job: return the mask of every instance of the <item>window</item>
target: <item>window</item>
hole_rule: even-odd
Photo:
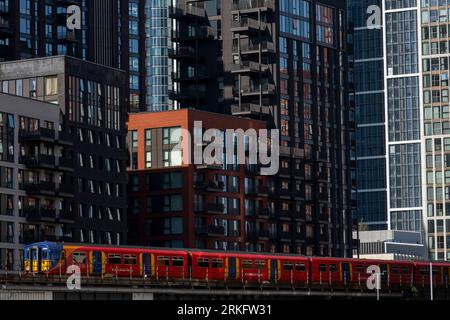
[[[172,260],[172,266],[177,267],[183,267],[184,265],[184,258],[182,257],[173,257]]]
[[[291,271],[295,268],[294,267],[293,263],[289,262],[288,263],[284,263],[283,265],[283,269],[287,271]]]
[[[253,262],[250,260],[243,260],[242,263],[242,267],[245,271],[245,269],[249,270],[247,269],[252,269],[253,265]]]
[[[212,268],[219,269],[223,267],[223,260],[221,259],[212,259]]]
[[[137,262],[136,255],[124,255],[124,264],[127,265],[136,265]]]
[[[81,264],[85,264],[86,262],[86,253],[85,253],[76,252],[72,254],[72,259],[74,264],[78,265]]]
[[[255,268],[259,270],[265,270],[266,266],[266,262],[263,260],[257,260],[259,261],[255,261]]]
[[[205,258],[199,258],[198,261],[198,267],[203,268],[209,268],[209,259]]]
[[[122,263],[121,255],[115,254],[109,254],[108,257],[108,263],[111,264],[115,264],[117,265]]]
[[[169,257],[165,256],[160,256],[157,258],[158,264],[158,266],[163,266],[168,267],[170,266],[170,262]]]
[[[320,265],[319,266],[319,272],[326,272],[327,270],[327,266],[322,264]]]
[[[57,76],[52,76],[50,77],[46,77],[45,80],[45,95],[48,96],[57,95],[58,91],[58,87]]]
[[[337,271],[337,265],[333,264],[329,266],[331,274],[332,273],[338,272]]]
[[[306,270],[306,265],[303,263],[299,263],[295,264],[295,267],[296,271],[305,272]]]

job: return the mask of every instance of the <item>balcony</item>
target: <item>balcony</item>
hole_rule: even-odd
[[[231,108],[232,114],[236,116],[254,116],[269,115],[273,112],[271,112],[271,108],[268,106],[261,106],[256,104],[246,103],[248,104],[234,105]]]
[[[76,137],[72,136],[67,132],[65,131],[63,131],[58,133],[58,142],[60,145],[69,146],[73,146],[74,142],[73,142]]]
[[[280,232],[280,239],[285,241],[290,241],[292,240],[293,234],[290,232]]]
[[[206,17],[206,11],[202,8],[187,4],[184,5],[172,6],[169,7],[169,17],[173,19],[205,19]]]
[[[233,45],[232,52],[233,54],[242,55],[250,55],[262,53],[265,54],[274,54],[275,52],[275,46],[272,42],[262,41],[264,42],[256,43],[250,42],[246,43],[242,43],[239,45]]]
[[[256,210],[256,214],[257,218],[262,219],[269,219],[273,214],[273,212],[268,208],[259,208]]]
[[[202,40],[214,39],[215,37],[215,32],[213,28],[209,26],[200,26],[192,32],[188,32],[175,30],[172,30],[172,42],[181,42],[185,41]]]
[[[173,90],[169,91],[169,98],[172,100],[190,102],[198,100],[205,100],[206,98],[206,91],[199,88],[194,89],[194,88],[185,89],[183,88],[177,91]]]
[[[19,162],[24,165],[30,168],[37,168],[54,169],[55,167],[56,160],[54,156],[44,155],[40,155],[36,156],[32,155],[28,155],[30,156],[26,156],[20,157]]]
[[[66,211],[61,211],[59,215],[59,222],[62,223],[73,223],[75,220],[75,218],[74,214]]]
[[[60,184],[57,193],[59,197],[66,198],[70,198],[74,197],[75,192],[75,188],[73,185],[65,184]]]
[[[224,237],[225,235],[225,227],[211,226],[209,227],[201,227],[197,229],[197,233],[199,236],[216,237]]]
[[[22,141],[37,142],[54,142],[55,140],[55,130],[51,129],[43,128],[39,128],[39,129],[32,131],[21,131],[19,132],[19,136]]]
[[[293,212],[292,212],[288,210],[280,210],[278,213],[278,217],[281,219],[287,220],[291,220],[293,216]]]
[[[280,197],[286,198],[290,198],[292,194],[292,191],[288,189],[282,189],[280,188],[278,193]]]
[[[224,192],[225,185],[224,182],[220,181],[196,181],[195,184],[195,188],[202,191],[215,192]]]
[[[203,205],[196,206],[198,207],[195,210],[196,213],[210,215],[224,215],[225,213],[225,206],[222,204],[218,204],[210,203],[205,206]]]
[[[231,30],[232,32],[236,33],[247,34],[266,30],[267,29],[267,25],[265,22],[250,18],[246,17],[241,17],[241,19],[237,21],[232,21]]]
[[[196,56],[196,54],[195,50],[191,47],[181,47],[177,49],[169,49],[169,58],[177,60],[195,60]]]
[[[57,209],[53,208],[42,207],[40,208],[25,208],[23,211],[24,215],[28,221],[39,222],[55,222],[57,217],[56,210]]]
[[[255,74],[264,73],[268,71],[270,67],[266,64],[261,64],[257,62],[251,61],[243,61],[238,64],[235,64],[231,65],[231,73],[236,74],[249,74],[253,73]]]
[[[75,160],[64,157],[60,157],[58,160],[58,169],[61,171],[68,171],[73,172],[74,170],[74,161]]]
[[[267,84],[265,85],[252,85],[244,86],[241,88],[240,95],[244,97],[261,96],[259,95],[268,96],[274,96],[276,93],[276,88],[274,84]]]
[[[205,70],[196,70],[196,72],[195,73],[181,72],[173,72],[171,73],[171,77],[174,82],[185,82],[203,80],[207,80],[211,78],[210,74]]]
[[[246,236],[248,240],[259,241],[268,241],[270,238],[270,231],[268,230],[250,230],[252,231],[247,231],[247,232]]]
[[[3,13],[0,17],[0,34],[6,36],[14,34],[13,33],[13,29],[11,28],[11,24],[9,20],[9,17],[4,17],[5,13]]]
[[[25,183],[24,185],[24,189],[28,194],[33,195],[55,195],[56,190],[56,186],[55,183],[51,182],[40,182],[38,183]]]
[[[270,11],[274,11],[275,9],[275,1],[273,0],[242,0],[236,3],[233,3],[232,10],[232,11],[248,11],[246,12],[260,11],[265,12]]]

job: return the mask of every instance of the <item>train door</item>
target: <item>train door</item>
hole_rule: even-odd
[[[35,273],[39,273],[40,271],[40,251],[39,247],[32,247],[31,250],[31,262],[32,272]]]
[[[350,263],[346,262],[344,263],[342,263],[342,283],[345,285],[349,285],[351,282],[351,276],[350,267]]]
[[[31,272],[31,253],[30,248],[25,248],[24,251],[24,259],[23,257],[24,263],[24,271],[27,272]]]
[[[390,285],[389,276],[390,278],[388,266],[387,264],[383,264],[378,267],[380,267],[381,275],[381,284],[382,288],[383,286],[388,287],[386,286]]]
[[[143,275],[147,276],[151,276],[151,258],[150,254],[146,253],[144,253],[142,257],[142,265]]]
[[[231,280],[237,280],[237,259],[232,257],[229,257],[228,260],[228,278]]]
[[[98,251],[93,251],[92,254],[92,262],[91,260],[92,266],[92,274],[97,276],[102,275],[103,271],[103,265],[102,256],[102,252]]]
[[[276,282],[278,279],[278,261],[273,259],[271,259],[270,262],[270,280],[274,282]]]

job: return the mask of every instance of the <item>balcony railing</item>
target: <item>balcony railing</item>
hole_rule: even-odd
[[[170,6],[169,9],[169,16],[172,18],[179,18],[188,17],[190,16],[198,18],[202,18],[206,17],[206,11],[202,8],[187,4],[181,5],[183,4],[180,4],[176,6]]]
[[[275,52],[275,45],[271,42],[264,41],[260,43],[247,42],[249,43],[241,43],[239,47],[239,45],[233,45],[232,52],[236,54],[240,52],[242,53],[246,53],[259,52],[261,49],[261,52],[271,52],[269,53]]]
[[[42,140],[47,141],[54,141],[55,139],[55,130],[51,129],[43,128],[39,128],[39,129],[32,131],[27,131],[21,130],[19,133],[20,138],[24,140],[34,140],[38,141]]]
[[[215,36],[215,32],[213,28],[209,26],[200,26],[192,32],[188,32],[173,30],[172,33],[172,38],[174,42],[181,41],[193,40],[198,39],[203,39],[214,38]]]
[[[40,207],[35,207],[33,208],[24,208],[23,212],[26,218],[31,221],[54,220],[56,220],[57,216],[57,212],[55,208]]]
[[[196,54],[195,50],[191,47],[181,47],[177,49],[169,49],[169,57],[176,59],[186,58],[190,58],[191,59],[195,58]]]
[[[28,155],[30,156],[25,156],[21,157],[19,162],[24,165],[30,167],[42,167],[40,166],[49,167],[54,167],[56,162],[55,156],[45,155],[37,155],[39,156],[32,155]]]
[[[54,193],[56,190],[56,184],[52,182],[40,182],[38,183],[25,183],[23,186],[24,190],[28,193],[33,194],[50,193]]]
[[[238,2],[234,2],[232,8],[233,11],[242,10],[260,9],[264,9],[266,8],[272,10],[276,9],[275,8],[275,4],[274,0],[239,0]]]
[[[250,18],[246,17],[241,17],[241,19],[236,21],[233,21],[231,27],[232,31],[237,32],[241,30],[242,29],[251,29],[262,30],[266,29],[267,26],[265,22]]]
[[[197,229],[197,233],[202,236],[225,236],[225,231],[226,231],[224,227],[210,226],[208,227],[201,227]]]

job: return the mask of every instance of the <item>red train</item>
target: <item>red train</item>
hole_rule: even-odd
[[[211,282],[233,284],[282,284],[297,287],[306,287],[329,286],[333,288],[367,288],[366,284],[369,277],[368,268],[374,265],[381,269],[381,289],[424,288],[430,286],[430,264],[426,262],[410,262],[329,258],[318,258],[276,254],[259,254],[203,251],[199,250],[125,247],[107,247],[83,245],[69,245],[45,242],[26,246],[24,252],[24,269],[25,273],[56,275],[64,274],[67,268],[72,265],[78,265],[83,276],[107,278],[111,277],[142,278],[156,280]],[[433,280],[435,287],[449,288],[450,280],[450,264],[442,263],[433,263]]]

